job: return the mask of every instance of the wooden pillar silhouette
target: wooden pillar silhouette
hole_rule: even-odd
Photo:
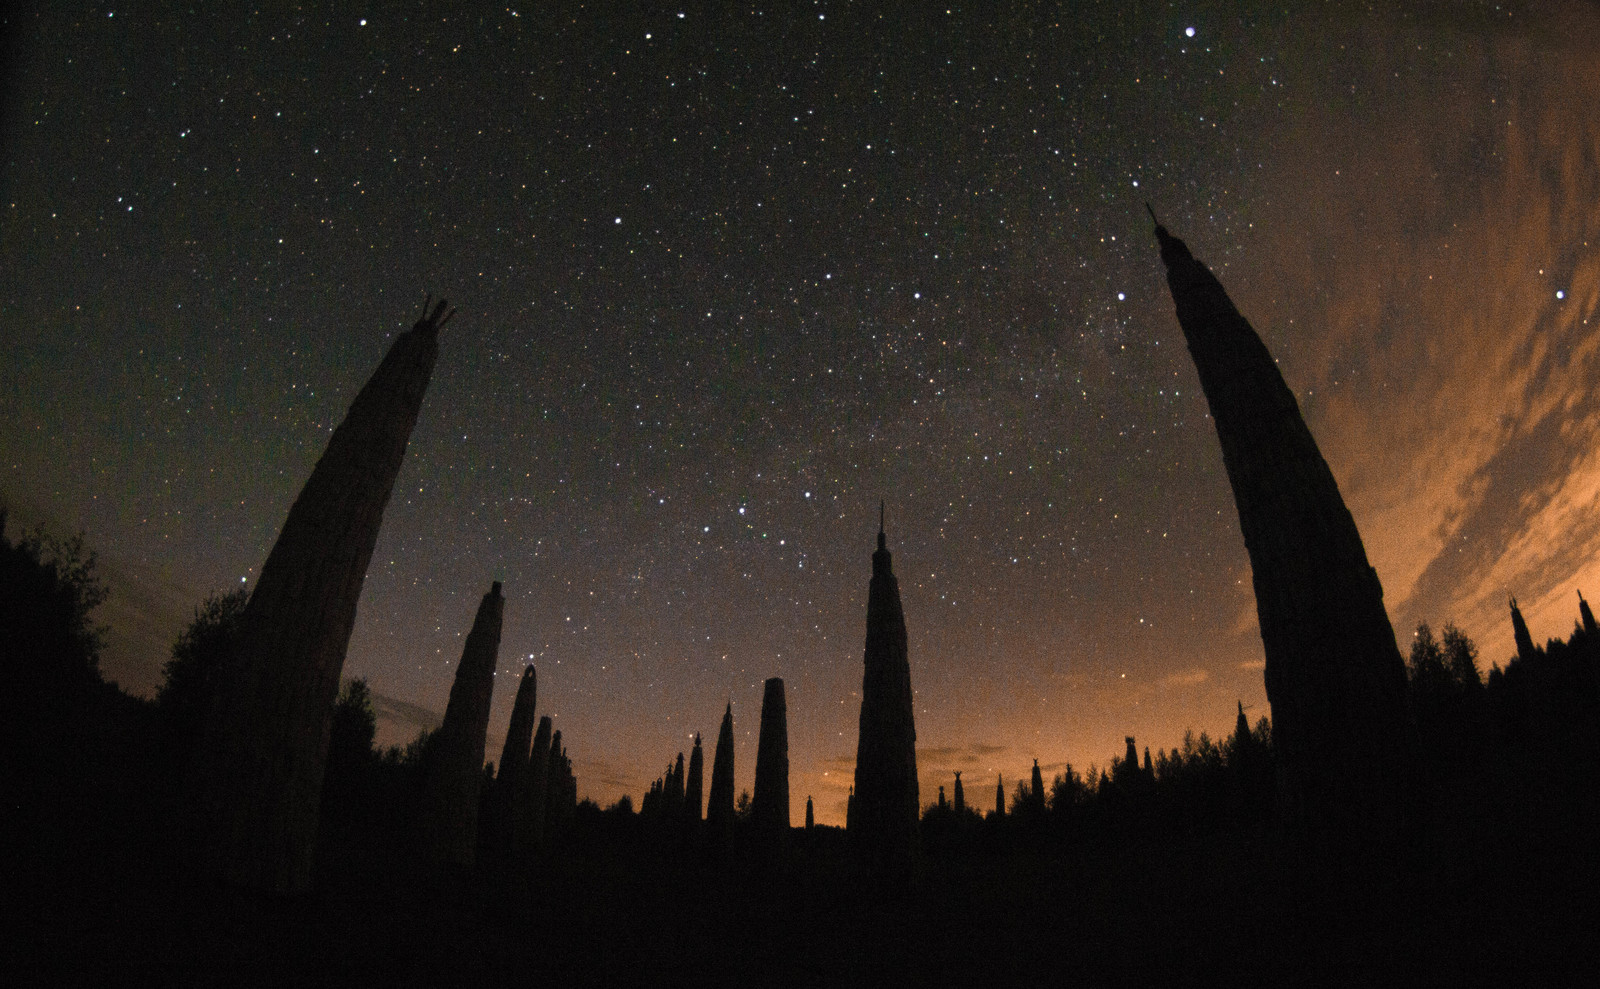
[[[1515,598],[1509,599],[1509,606],[1518,658],[1525,663],[1533,662],[1537,651],[1529,630]]]
[[[684,817],[685,785],[686,769],[684,755],[680,752],[677,756],[675,765],[669,768],[666,778],[665,799],[666,815],[675,828]]]
[[[562,732],[558,730],[553,733],[546,759],[545,782],[538,826],[538,840],[541,847],[547,847],[559,830],[563,795],[565,766],[563,753]]]
[[[891,555],[887,548],[880,504],[880,526],[869,588],[862,696],[854,785],[855,813],[851,827],[853,845],[872,863],[893,869],[909,866],[918,849],[919,794],[915,749],[914,704],[909,667],[906,624]]]
[[[512,841],[513,854],[520,858],[526,858],[541,844],[544,830],[544,817],[549,776],[549,756],[552,739],[552,718],[543,715],[535,734],[528,761],[528,769],[514,798]]]
[[[421,320],[399,336],[354,401],[294,503],[242,615],[236,648],[222,662],[188,776],[188,810],[203,859],[228,882],[267,892],[294,893],[309,889],[330,723],[360,594],[385,510],[438,355],[438,333],[454,312],[443,300],[431,307],[431,297]]]
[[[1407,706],[1404,667],[1384,605],[1382,588],[1335,481],[1270,353],[1211,272],[1158,223],[1156,232],[1178,318],[1215,423],[1251,566],[1259,623],[1266,656],[1265,683],[1271,706],[1286,808],[1291,818],[1331,828],[1334,833],[1380,840],[1396,837],[1408,815],[1415,743]]]
[[[456,867],[471,867],[475,861],[480,790],[483,778],[487,727],[503,617],[504,600],[498,580],[483,597],[466,640],[449,697],[443,722],[432,740],[424,766],[425,790],[424,822],[426,851],[432,860]]]
[[[694,740],[694,744],[689,764],[685,786],[684,818],[693,825],[698,825],[702,819],[703,795],[703,758],[701,736],[697,731]]]
[[[714,753],[712,773],[706,812],[706,821],[709,829],[719,838],[726,837],[732,830],[734,819],[734,753],[733,726],[730,700],[722,720]]]
[[[790,825],[788,746],[784,681],[775,677],[765,680],[755,777],[755,787],[751,808],[752,822],[759,832],[780,836],[786,834]]]
[[[487,846],[502,854],[512,847],[517,795],[526,785],[526,777],[530,770],[529,757],[536,713],[537,681],[535,666],[529,664],[525,668],[515,699],[508,729],[498,764],[495,782],[491,791],[486,820],[481,823]]]

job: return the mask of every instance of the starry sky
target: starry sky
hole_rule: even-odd
[[[762,680],[786,679],[794,820],[814,795],[819,822],[840,823],[855,755],[866,594],[881,498],[907,615],[924,803],[960,769],[975,802],[999,775],[1107,761],[1129,733],[1155,748],[1231,727],[1235,701],[1267,714],[1249,568],[1211,421],[1173,314],[1143,202],[1213,267],[1277,358],[1362,530],[1403,649],[1417,620],[1455,621],[1480,643],[1484,667],[1512,653],[1504,599],[1516,593],[1538,639],[1570,632],[1579,587],[1600,598],[1600,257],[1600,70],[1600,7],[1574,3],[1278,6],[1226,3],[884,5],[825,2],[721,9],[433,4],[105,6],[8,12],[0,215],[0,485],[188,608],[207,592],[247,586],[348,402],[431,290],[459,306],[384,522],[345,667],[393,703],[441,711],[478,597],[498,578],[508,597],[489,753],[496,758],[522,662],[539,665],[541,708],[563,732],[584,794],[605,803],[643,790],[733,700],[739,788],[751,786]],[[108,671],[148,691],[163,644]],[[416,729],[386,717],[384,742]]]

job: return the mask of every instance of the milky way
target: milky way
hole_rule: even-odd
[[[115,9],[11,14],[12,70],[5,120],[0,487],[45,508],[108,555],[154,569],[199,595],[247,584],[347,403],[430,290],[459,304],[370,569],[346,669],[389,697],[441,711],[476,601],[499,578],[508,597],[490,749],[496,752],[523,661],[539,664],[540,705],[563,731],[585,795],[635,795],[734,701],[740,789],[751,782],[762,680],[786,681],[794,811],[839,823],[855,751],[866,593],[881,497],[905,602],[924,795],[962,768],[967,782],[1107,759],[1130,733],[1154,747],[1176,745],[1186,727],[1227,731],[1236,699],[1266,714],[1249,571],[1213,429],[1164,289],[1144,201],[1217,272],[1279,359],[1361,527],[1403,641],[1417,620],[1460,622],[1493,662],[1510,653],[1502,599],[1517,593],[1539,637],[1564,634],[1584,580],[1600,595],[1600,410],[1595,409],[1600,70],[1581,42],[1599,29],[1592,6],[1424,6],[1406,14],[1306,16],[1207,4],[1004,14],[944,5],[897,19],[857,5],[821,3],[794,10],[612,16],[426,4],[345,14]]]

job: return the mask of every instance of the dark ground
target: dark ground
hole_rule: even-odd
[[[4,892],[11,917],[0,960],[5,985],[754,985],[927,984],[1530,985],[1586,982],[1600,948],[1600,866],[1591,796],[1555,812],[1540,784],[1519,781],[1504,800],[1441,796],[1430,826],[1404,849],[1375,853],[1315,846],[1266,825],[1252,831],[1128,821],[1074,830],[978,827],[962,835],[929,835],[921,873],[903,884],[870,882],[855,865],[838,830],[792,831],[787,852],[766,858],[741,845],[719,855],[646,829],[639,820],[590,813],[562,845],[523,874],[484,868],[477,877],[420,875],[394,836],[351,827],[326,827],[317,890],[303,897],[270,900],[200,880],[166,836],[177,789],[153,775],[145,734],[132,729],[78,759],[68,740],[62,765],[83,765],[10,807]]]

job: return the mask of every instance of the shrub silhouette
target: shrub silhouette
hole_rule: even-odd
[[[0,679],[0,691],[8,725],[47,723],[63,714],[63,706],[103,683],[98,664],[104,631],[93,623],[89,614],[106,599],[107,591],[95,573],[96,555],[86,549],[81,535],[62,541],[30,533],[14,543],[6,536],[6,511],[0,508]]]
[[[222,661],[236,641],[240,626],[239,621],[248,599],[248,593],[242,588],[226,593],[213,593],[196,607],[194,617],[173,645],[170,658],[162,668],[163,681],[156,696],[157,709],[178,756],[184,757],[200,732],[214,688],[216,674]]]

